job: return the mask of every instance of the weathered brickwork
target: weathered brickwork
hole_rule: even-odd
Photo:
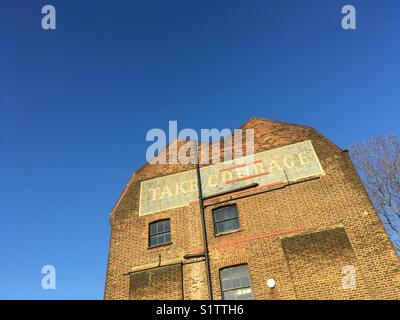
[[[341,150],[315,130],[309,127],[253,118],[242,126],[243,130],[252,127],[255,131],[255,153],[307,140],[311,141],[325,173],[322,177],[287,185],[280,185],[273,188],[261,187],[212,199],[206,201],[206,223],[210,254],[213,294],[215,299],[221,299],[220,269],[229,266],[248,264],[254,299],[400,299],[400,261],[347,153]],[[207,288],[204,259],[200,258],[185,259],[184,255],[202,253],[203,245],[199,206],[196,201],[187,206],[139,217],[138,212],[140,181],[192,169],[192,165],[145,165],[134,174],[110,216],[111,234],[105,292],[105,299],[207,299]],[[239,212],[240,230],[226,235],[214,236],[212,210],[226,204],[236,204]],[[166,218],[170,219],[172,244],[149,249],[148,237],[149,223]],[[356,288],[343,289],[343,266],[352,265],[356,271]],[[276,287],[272,290],[265,284],[268,278],[276,279]],[[163,281],[167,288],[162,287]]]
[[[182,264],[168,265],[170,266],[161,267],[135,272],[130,274],[130,299],[139,300],[145,299],[149,296],[156,296],[160,299],[165,299],[163,300],[171,299],[175,300],[183,298],[182,293],[183,292],[182,287]]]

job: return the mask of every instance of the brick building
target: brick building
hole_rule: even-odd
[[[220,164],[202,167],[202,181],[206,191],[210,186],[217,190],[226,190],[226,184],[239,185],[258,182],[251,188],[209,197],[204,201],[213,299],[400,299],[400,261],[347,153],[339,148],[311,127],[256,118],[252,118],[240,128],[254,128],[256,170],[244,173],[245,165]],[[208,299],[208,292],[200,211],[196,186],[193,182],[194,165],[146,164],[134,174],[111,213],[111,234],[105,292],[105,299]],[[267,284],[267,279],[274,279],[276,285],[271,289]],[[221,174],[223,187],[212,174]]]

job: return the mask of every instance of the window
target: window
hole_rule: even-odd
[[[170,243],[171,241],[170,220],[168,219],[166,220],[162,220],[151,223],[150,222],[149,229],[149,243],[150,247],[159,246],[161,245]]]
[[[241,227],[239,222],[237,206],[232,204],[232,206],[228,206],[216,209],[213,212],[214,222],[214,226],[215,234],[220,234],[229,232],[237,230]]]
[[[250,279],[248,272],[248,265],[241,265],[239,266],[231,267],[220,270],[220,275],[222,292],[222,296],[223,300],[252,300],[253,298],[251,286]]]

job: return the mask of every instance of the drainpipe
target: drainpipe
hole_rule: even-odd
[[[211,279],[210,263],[208,243],[206,225],[205,213],[204,200],[202,190],[202,184],[201,179],[199,159],[198,148],[198,142],[194,140],[195,148],[195,160],[197,177],[198,193],[200,210],[202,226],[202,230],[204,249],[205,264],[206,268],[206,273],[208,289],[208,294],[209,300],[213,300],[212,286]]]

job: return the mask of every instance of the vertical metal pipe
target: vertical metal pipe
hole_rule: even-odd
[[[195,146],[195,159],[197,178],[198,191],[200,211],[202,224],[202,230],[204,249],[205,261],[207,281],[208,288],[208,292],[209,300],[213,300],[212,286],[211,277],[210,264],[208,244],[206,225],[205,212],[203,195],[202,191],[202,187],[199,158],[198,149],[198,142],[194,140]]]

